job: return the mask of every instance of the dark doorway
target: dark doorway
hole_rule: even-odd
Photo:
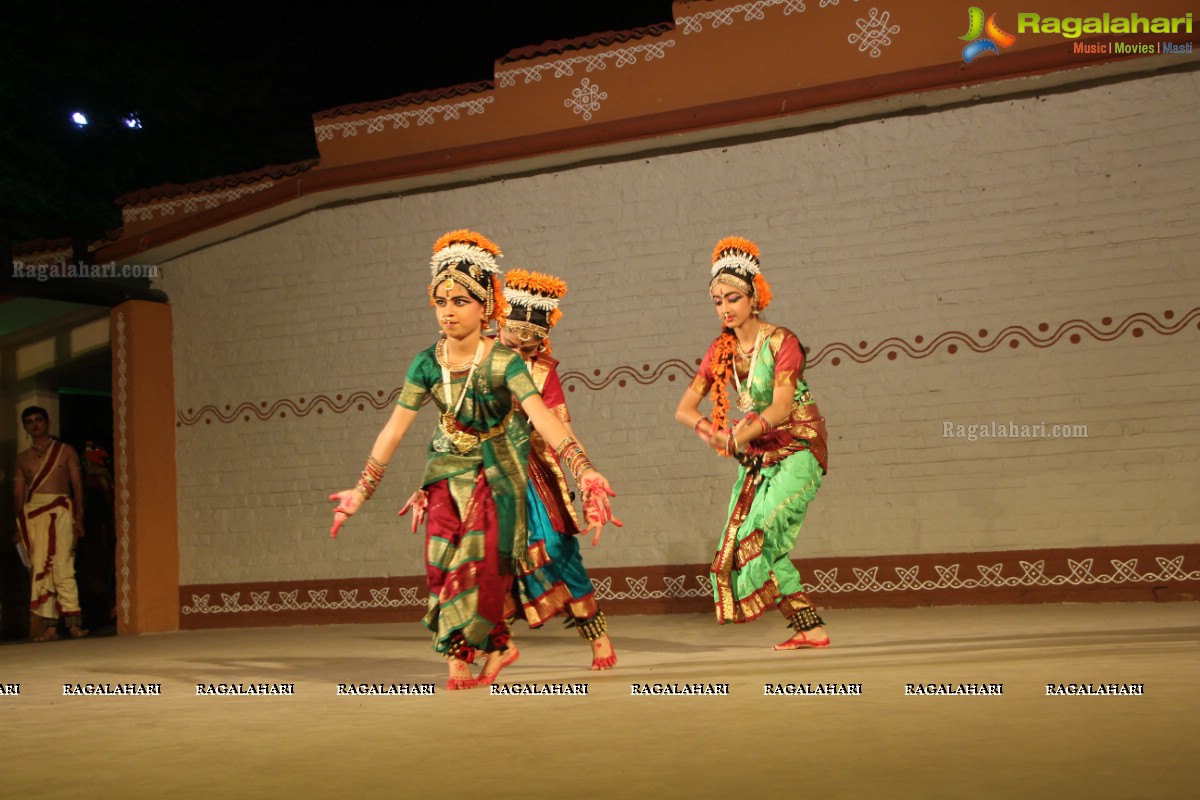
[[[84,533],[76,551],[76,574],[85,626],[96,635],[113,634],[117,631],[113,614],[116,601],[116,541],[113,477],[112,357],[110,348],[100,349],[38,374],[35,382],[44,390],[58,393],[56,420],[59,438],[76,450],[81,460],[84,494]],[[5,542],[0,555],[0,639],[24,639],[29,633],[29,576],[11,542]],[[24,433],[18,433],[14,451],[6,454],[5,472],[10,470],[18,452],[28,446]],[[11,494],[11,482],[6,478],[3,489],[7,495]],[[13,498],[9,496],[0,505],[11,507]],[[14,527],[0,526],[8,535]]]
[[[85,628],[97,633],[104,631],[115,632],[116,578],[116,538],[112,399],[110,395],[82,393],[64,386],[60,391],[61,438],[75,449],[80,458],[84,490],[84,533],[77,548],[75,564]]]

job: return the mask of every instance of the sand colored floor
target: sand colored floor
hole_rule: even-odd
[[[720,628],[706,616],[613,617],[610,622],[621,660],[615,672],[591,673],[582,640],[568,630],[520,631],[521,659],[501,676],[507,684],[587,683],[587,696],[493,696],[486,690],[444,692],[444,669],[417,623],[195,632],[0,646],[0,687],[20,683],[19,694],[0,695],[3,796],[17,798],[456,798],[644,798],[1193,798],[1200,795],[1200,603],[1167,604],[974,607],[828,612],[835,646],[823,651],[773,653],[768,646],[787,634],[776,619]],[[631,696],[631,683],[728,683],[729,696]],[[338,683],[437,684],[434,696],[337,696]],[[295,684],[292,696],[196,696],[197,683]],[[1143,684],[1145,696],[1045,696],[1047,684]],[[63,684],[162,684],[160,696],[64,696]],[[862,695],[764,696],[765,683],[862,684]],[[1002,696],[905,696],[905,684],[1003,684]]]

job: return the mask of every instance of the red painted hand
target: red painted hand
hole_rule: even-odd
[[[411,508],[413,512],[413,517],[411,527],[413,534],[417,533],[418,527],[425,522],[427,517],[428,497],[423,489],[418,489],[398,512],[398,516],[405,516]]]
[[[581,484],[585,514],[588,524],[583,533],[594,530],[592,544],[597,546],[604,525],[610,522],[618,527],[623,527],[623,523],[613,515],[609,498],[617,495],[603,475],[592,469],[582,477]]]
[[[331,537],[336,538],[340,528],[350,516],[354,515],[363,502],[362,494],[355,489],[349,489],[329,495],[329,501],[335,501],[339,504],[334,510],[334,517],[330,532]]]

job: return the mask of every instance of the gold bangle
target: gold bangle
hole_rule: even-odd
[[[575,445],[578,446],[578,442],[572,436],[568,435],[560,443],[555,449],[557,455],[561,458],[563,458],[566,452],[571,445]]]
[[[556,450],[559,460],[571,473],[577,485],[583,473],[594,468],[580,443],[572,437],[568,436],[560,444]]]
[[[740,449],[737,443],[735,432],[733,426],[728,427],[728,433],[726,450],[728,455],[734,456],[740,453]]]

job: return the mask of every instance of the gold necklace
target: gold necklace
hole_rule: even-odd
[[[482,337],[469,364],[469,371],[465,379],[456,404],[451,404],[452,394],[450,374],[454,369],[440,357],[441,341],[435,354],[439,355],[438,361],[443,371],[442,378],[446,409],[443,413],[439,422],[440,429],[460,455],[466,455],[479,444],[479,437],[458,429],[457,424],[457,415],[463,404],[476,369],[481,362],[484,350],[484,342]]]
[[[466,371],[477,364],[482,346],[482,341],[474,356],[467,361],[460,365],[456,365],[449,362],[445,352],[446,348],[446,339],[440,339],[435,349],[435,357],[438,364],[443,368],[452,372],[461,372]]]
[[[770,327],[768,324],[761,320],[758,320],[758,327],[750,349],[747,350],[742,348],[741,341],[735,332],[735,339],[737,343],[738,352],[746,358],[749,358],[758,348],[761,342],[761,338],[764,331]]]
[[[745,385],[741,383],[736,367],[732,370],[738,399],[737,406],[740,410],[748,412],[753,409],[753,401],[750,390],[758,357],[763,341],[763,335],[767,326],[760,324],[751,352],[746,354],[750,361]],[[743,352],[739,340],[738,345],[739,353]]]

